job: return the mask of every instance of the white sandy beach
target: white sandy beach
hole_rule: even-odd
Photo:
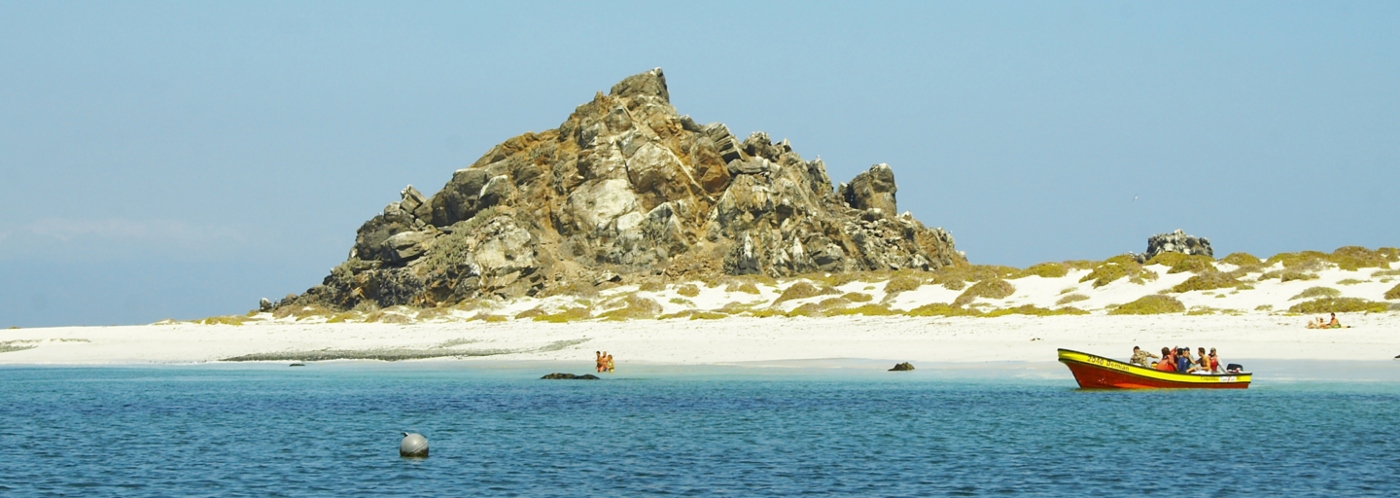
[[[1321,286],[1340,290],[1343,296],[1379,301],[1392,279],[1373,277],[1374,269],[1320,271],[1314,281],[1259,280],[1251,289],[1172,293],[1189,308],[1206,314],[1110,315],[1104,309],[1167,289],[1189,277],[1189,273],[1168,274],[1165,268],[1151,266],[1161,277],[1138,285],[1123,279],[1099,288],[1078,281],[1088,270],[1076,270],[1061,278],[1024,277],[1010,280],[1017,292],[1001,300],[979,299],[974,305],[987,310],[1029,304],[1050,308],[1067,293],[1081,293],[1086,297],[1072,304],[1090,313],[1075,316],[929,317],[892,316],[754,317],[740,313],[720,319],[692,320],[683,318],[616,321],[589,319],[557,324],[520,318],[494,323],[469,319],[482,313],[480,308],[404,323],[329,323],[326,316],[272,318],[268,313],[254,315],[241,325],[208,325],[184,321],[134,326],[42,328],[0,330],[0,364],[172,364],[212,362],[234,358],[275,361],[386,357],[432,361],[591,361],[595,350],[609,350],[621,364],[632,362],[685,365],[846,358],[926,363],[1017,361],[1054,361],[1056,348],[1067,348],[1126,358],[1135,344],[1154,352],[1164,346],[1215,347],[1226,361],[1243,359],[1388,360],[1400,355],[1400,312],[1348,313],[1339,316],[1350,329],[1310,330],[1303,325],[1316,316],[1282,312],[1302,300],[1294,297],[1306,289]],[[644,296],[662,304],[667,314],[686,309],[716,309],[737,302],[784,311],[831,295],[772,303],[784,287],[795,284],[789,280],[751,294],[698,285],[699,295],[681,297],[674,286],[648,293],[623,285],[588,302],[597,309],[606,309],[609,296]],[[923,304],[951,302],[960,292],[929,284],[894,296],[884,296],[882,282],[853,282],[839,287],[839,292],[864,292],[895,310],[908,310]],[[578,299],[555,297],[502,302],[486,310],[505,318],[533,308],[556,310],[579,306]]]

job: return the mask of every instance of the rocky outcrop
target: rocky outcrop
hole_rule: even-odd
[[[933,270],[962,260],[950,235],[897,212],[893,169],[880,163],[834,190],[822,161],[803,159],[786,140],[776,141],[758,131],[741,140],[720,122],[702,125],[672,108],[664,74],[659,68],[627,78],[577,108],[557,129],[519,135],[491,149],[471,166],[455,172],[443,188],[429,198],[410,185],[380,213],[359,227],[349,258],[316,287],[278,304],[317,304],[344,309],[367,303],[380,306],[404,304],[426,306],[488,296],[513,297],[570,288],[583,283],[622,282],[661,274],[671,280],[711,278],[721,273],[784,276],[813,272],[916,269]]]
[[[1213,257],[1213,251],[1207,238],[1203,237],[1197,237],[1185,234],[1180,228],[1173,232],[1154,235],[1148,239],[1148,247],[1145,253],[1132,255],[1140,263],[1144,263],[1159,254],[1171,252],[1192,255],[1201,255]]]
[[[887,371],[912,371],[916,369],[911,363],[907,362],[897,364],[892,368]]]

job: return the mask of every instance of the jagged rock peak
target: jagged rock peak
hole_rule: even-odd
[[[658,67],[651,70],[631,76],[614,85],[610,91],[610,96],[634,98],[641,95],[658,97],[669,103],[669,95],[664,74],[662,68]]]
[[[401,189],[399,199],[360,227],[348,259],[303,295],[286,298],[280,304],[317,304],[344,309],[366,304],[381,306],[404,304],[425,306],[490,296],[506,297],[591,290],[593,286],[660,278],[670,281],[710,280],[725,274],[795,275],[804,273],[910,269],[930,270],[963,261],[947,231],[926,227],[907,213],[897,216],[893,168],[879,163],[834,190],[821,159],[804,160],[785,139],[775,142],[764,132],[755,132],[740,141],[723,123],[700,124],[672,108],[663,72],[658,68],[629,77],[575,109],[558,128],[516,136],[492,148],[467,168],[457,170],[438,193],[427,197],[411,186]]]
[[[1213,250],[1208,239],[1185,234],[1183,230],[1177,228],[1174,232],[1157,234],[1149,237],[1147,250],[1142,254],[1133,254],[1134,258],[1141,264],[1162,253],[1172,252],[1190,255],[1201,255],[1213,257]]]

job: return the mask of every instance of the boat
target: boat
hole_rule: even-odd
[[[1190,374],[1161,371],[1086,353],[1060,348],[1058,352],[1058,360],[1066,365],[1073,374],[1080,387],[1084,389],[1141,389],[1164,388],[1228,388],[1247,389],[1251,381],[1251,374],[1246,372],[1217,374]]]

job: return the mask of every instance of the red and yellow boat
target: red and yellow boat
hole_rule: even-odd
[[[1063,363],[1070,369],[1079,385],[1082,389],[1139,389],[1162,388],[1230,388],[1247,389],[1251,381],[1251,373],[1207,374],[1203,375],[1168,372],[1143,367],[1103,357],[1066,349],[1058,349],[1058,360]]]

